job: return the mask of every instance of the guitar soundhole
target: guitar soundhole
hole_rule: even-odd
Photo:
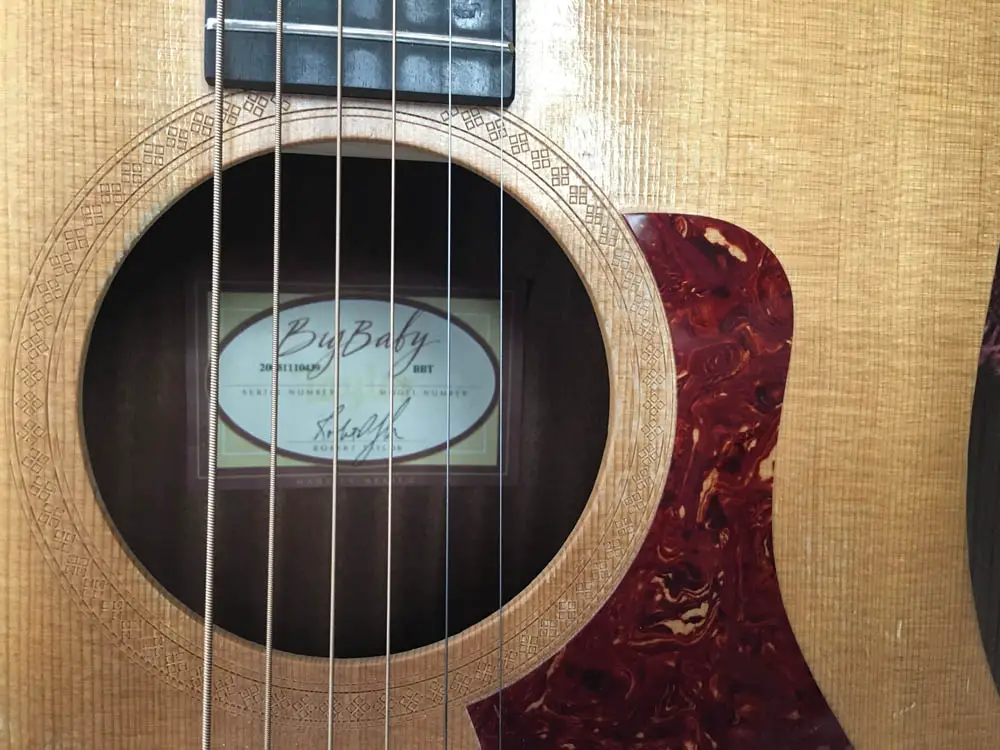
[[[400,461],[393,503],[391,622],[393,653],[438,642],[445,634],[445,569],[450,570],[448,629],[452,635],[488,617],[499,606],[500,473],[503,469],[503,602],[522,592],[555,556],[584,510],[599,469],[608,432],[609,384],[604,344],[589,297],[570,262],[548,232],[522,205],[504,196],[504,467],[484,461],[470,468],[457,459],[450,491],[450,547],[445,548],[445,482],[440,466],[417,470]],[[97,492],[125,547],[167,594],[195,613],[203,613],[206,514],[199,415],[205,414],[195,331],[202,331],[204,293],[210,277],[211,184],[203,184],[165,213],[137,243],[110,284],[94,322],[84,368],[82,402],[84,434]],[[331,487],[316,478],[330,466],[283,466],[276,527],[275,647],[309,656],[327,656],[330,576]],[[347,472],[338,484],[336,595],[336,655],[341,658],[384,655],[387,557],[385,468],[376,462],[360,473]],[[265,632],[267,488],[259,467],[240,479],[229,469],[218,496],[215,588],[217,625],[236,635],[262,644]],[[333,294],[335,206],[334,159],[310,155],[287,155],[283,164],[282,286],[309,295]],[[437,162],[405,161],[397,164],[397,297],[442,300],[447,280],[447,165]],[[388,293],[390,170],[387,160],[347,158],[344,163],[342,284],[370,300]],[[268,291],[271,280],[273,160],[263,156],[230,169],[224,181],[223,282],[227,289]],[[467,298],[498,299],[499,189],[457,166],[453,173],[452,287]],[[488,419],[472,431],[486,446],[498,422]],[[249,433],[241,433],[244,447],[260,449]],[[468,339],[490,350],[486,334]],[[241,426],[238,413],[224,429]],[[397,332],[407,320],[397,311]],[[258,360],[269,362],[267,345]],[[269,399],[254,402],[267,411]]]
[[[1000,597],[997,593],[1000,580],[1000,559],[997,530],[1000,519],[1000,464],[997,460],[997,449],[1000,442],[1000,261],[996,266],[985,321],[972,407],[968,453],[966,513],[969,562],[972,588],[977,614],[980,634],[995,686],[1000,687]]]

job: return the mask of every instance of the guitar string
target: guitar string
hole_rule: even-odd
[[[341,344],[340,339],[341,287],[342,151],[343,117],[342,79],[343,73],[343,0],[337,0],[337,25],[338,29],[337,48],[337,118],[335,178],[335,247],[334,314],[335,350],[333,367],[334,413],[332,444],[332,458],[330,584],[329,637],[327,750],[334,750],[334,724],[335,702],[334,690],[335,668],[335,599],[336,547],[338,496],[340,385]]]
[[[447,328],[446,343],[446,408],[445,481],[445,520],[444,543],[445,548],[444,591],[444,652],[443,719],[444,749],[448,749],[449,715],[449,648],[450,644],[449,629],[450,583],[450,489],[451,467],[451,402],[452,290],[452,217],[453,160],[452,147],[453,125],[453,0],[449,0],[448,49],[448,89],[447,116],[448,130],[447,179],[447,218],[446,323]]]
[[[212,711],[214,610],[215,548],[218,407],[220,288],[221,245],[223,138],[224,120],[223,60],[225,16],[224,0],[217,0],[216,15],[218,22],[215,40],[215,74],[213,98],[214,120],[212,152],[212,171],[213,177],[212,212],[211,286],[209,312],[210,319],[208,349],[209,363],[208,426],[208,456],[206,502],[206,524],[203,644],[201,727],[201,750],[211,750]]]
[[[282,88],[283,66],[284,13],[283,0],[276,0],[274,122],[273,242],[272,297],[272,329],[269,468],[267,546],[264,724],[263,730],[264,750],[271,750],[272,742],[273,645],[274,617],[275,538],[277,493],[277,445],[278,435],[280,306],[279,283],[280,279],[281,179],[283,109],[283,92]]]
[[[504,51],[501,45],[499,72],[499,132],[500,136],[497,140],[499,152],[499,264],[498,294],[499,298],[499,332],[498,355],[499,378],[498,401],[498,455],[499,459],[498,476],[499,499],[498,540],[498,596],[499,600],[498,643],[498,747],[502,750],[503,738],[503,645],[504,632],[503,623],[504,606],[503,585],[503,485],[504,463],[504,356],[504,263],[504,136],[505,132],[504,113]],[[503,42],[505,23],[505,7],[504,0],[500,0],[500,41]]]
[[[387,523],[386,592],[385,653],[385,708],[384,747],[388,750],[390,734],[390,677],[391,655],[391,594],[393,507],[393,459],[395,420],[394,378],[395,366],[395,283],[396,205],[397,162],[396,158],[397,140],[397,0],[392,0],[391,83],[390,206],[389,329],[389,380],[388,389],[389,411],[387,480]]]

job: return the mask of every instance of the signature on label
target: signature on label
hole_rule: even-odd
[[[358,447],[358,451],[353,460],[360,461],[367,459],[379,444],[388,441],[390,418],[389,414],[374,413],[363,420],[355,421],[349,417],[339,425],[338,438],[341,444],[370,439]],[[333,425],[335,413],[331,414],[317,421],[317,431],[312,440],[316,441],[327,441],[333,438],[335,430]],[[392,433],[394,441],[403,439],[395,424],[410,405],[412,398],[407,396],[394,410]],[[347,405],[342,404],[336,412],[342,416]]]

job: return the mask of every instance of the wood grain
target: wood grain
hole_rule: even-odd
[[[965,544],[966,450],[977,358],[1000,228],[998,20],[992,2],[937,0],[809,3],[786,0],[651,3],[638,0],[519,0],[517,94],[512,113],[533,141],[568,153],[575,178],[603,193],[602,211],[674,211],[716,217],[755,233],[780,259],[790,279],[797,317],[775,477],[775,549],[780,585],[796,637],[827,701],[858,748],[992,748],[1000,725],[1000,706],[976,627]],[[207,90],[201,78],[201,2],[7,2],[0,37],[0,175],[5,278],[0,320],[11,335],[3,344],[6,363],[30,355],[21,336],[42,269],[53,279],[52,249],[64,244],[68,218],[85,222],[81,200],[99,187],[104,165],[121,176],[128,145],[175,113],[190,120]],[[108,644],[114,639],[45,556],[18,489],[31,446],[13,423],[27,418],[16,404],[35,371],[6,365],[0,526],[3,540],[0,736],[10,747],[181,747],[196,737],[197,699],[141,667],[144,650],[162,647],[154,638],[130,653]],[[50,434],[61,434],[47,467],[75,488],[75,522],[93,529],[103,523],[82,464],[75,387],[93,306],[119,256],[163,210],[207,173],[207,156],[194,152],[134,202],[122,207],[80,278],[79,304],[65,321],[46,376]],[[554,199],[528,176],[513,176],[509,187],[532,208],[575,260],[600,314],[600,296],[581,261],[590,246]],[[219,711],[217,730],[234,748],[252,745],[259,725],[244,714]],[[192,630],[136,573],[125,584],[165,623]],[[266,119],[230,142],[226,158],[235,160],[267,148]],[[347,126],[355,137],[385,138],[384,121],[356,107]],[[288,126],[289,140],[329,137],[330,123],[304,117]],[[462,144],[459,157],[489,177],[497,174],[485,147]],[[407,141],[441,151],[441,131],[406,125]],[[289,746],[312,735],[291,726],[281,740]],[[109,545],[104,550],[123,570],[130,561]],[[302,98],[296,111],[323,105]]]

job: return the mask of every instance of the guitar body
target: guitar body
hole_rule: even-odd
[[[966,493],[970,417],[1000,229],[1000,79],[994,62],[999,23],[988,2],[782,3],[520,0],[517,6],[517,86],[509,109],[400,102],[395,125],[400,147],[454,157],[456,163],[505,189],[559,245],[586,292],[609,376],[583,403],[600,404],[607,433],[574,515],[551,555],[498,610],[489,607],[452,635],[392,655],[389,709],[392,747],[519,748],[994,748],[1000,731],[1000,703],[980,629],[967,552]],[[154,503],[154,485],[107,484],[130,439],[98,415],[143,400],[144,369],[126,378],[126,363],[160,356],[140,332],[116,351],[113,331],[94,322],[131,247],[160,242],[150,230],[211,178],[212,92],[205,80],[203,2],[9,2],[2,27],[1,194],[5,274],[1,463],[0,745],[15,748],[175,748],[197,746],[201,719],[202,619],[122,534],[126,509]],[[260,747],[264,681],[263,648],[235,626],[215,636],[213,747]],[[274,659],[274,747],[326,747],[327,659],[278,650]],[[335,747],[385,747],[385,658],[358,649],[335,667]],[[235,167],[270,150],[275,107],[270,94],[232,88],[224,103],[226,163]],[[290,93],[283,104],[288,149],[332,142],[338,131],[336,101],[328,96]],[[573,480],[574,464],[547,438],[521,448],[523,497],[545,498]],[[344,98],[343,140],[386,144],[394,125],[388,101]],[[149,429],[131,462],[188,451]],[[87,391],[96,350],[116,373],[103,390]],[[165,420],[173,406],[149,398],[132,413]],[[572,316],[529,311],[555,331],[574,329]],[[167,264],[134,274],[167,288]],[[527,394],[537,361],[528,336],[524,364]],[[226,205],[233,222],[252,222],[255,210]],[[365,581],[338,589],[364,599]],[[137,285],[132,305],[155,291]]]

